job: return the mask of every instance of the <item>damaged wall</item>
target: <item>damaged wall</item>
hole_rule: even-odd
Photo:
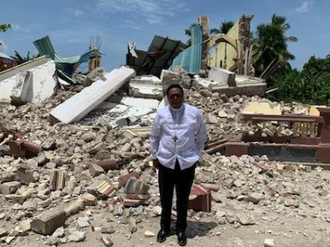
[[[21,104],[28,102],[38,103],[53,95],[56,88],[56,81],[53,77],[55,72],[55,62],[49,58],[45,56],[29,61],[23,64],[10,69],[0,73],[0,102],[13,103]]]

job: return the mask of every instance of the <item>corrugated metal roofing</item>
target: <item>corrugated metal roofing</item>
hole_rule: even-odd
[[[194,25],[191,29],[191,34],[192,43],[191,47],[188,48],[181,52],[174,60],[169,70],[173,70],[176,65],[180,66],[186,70],[187,72],[196,74],[200,71],[202,64],[202,42],[203,38],[202,27],[201,25]]]
[[[133,57],[130,53],[128,55],[127,64],[133,67],[136,71],[137,75],[150,74],[154,75],[159,77],[161,73],[162,69],[168,69],[172,61],[180,52],[186,48],[186,45],[180,41],[171,39],[155,35],[151,43],[147,52],[139,50],[136,51],[138,58]]]
[[[48,55],[55,61],[57,68],[58,69],[63,71],[67,74],[72,74],[74,65],[78,63],[78,64],[83,63],[88,61],[89,57],[93,54],[93,55],[100,54],[98,50],[97,49],[89,51],[81,55],[65,58],[62,57],[56,53],[50,40],[49,35],[44,37],[33,42],[33,43],[36,47],[41,55]]]
[[[14,59],[7,55],[1,52],[0,51],[0,56],[1,58],[5,58],[10,60],[14,60]]]

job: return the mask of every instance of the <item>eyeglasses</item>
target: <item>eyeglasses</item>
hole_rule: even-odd
[[[175,99],[173,98],[181,99],[182,98],[182,94],[173,94],[168,97],[171,99]]]

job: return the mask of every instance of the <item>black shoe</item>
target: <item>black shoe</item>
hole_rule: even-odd
[[[165,241],[167,236],[169,235],[169,232],[162,229],[158,232],[157,237],[157,242],[161,243]]]
[[[185,246],[187,243],[187,238],[184,232],[178,232],[177,235],[177,241],[180,246]]]

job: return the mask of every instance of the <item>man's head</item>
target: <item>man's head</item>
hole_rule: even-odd
[[[178,109],[182,106],[183,102],[183,89],[180,85],[176,84],[173,84],[169,86],[166,92],[168,100],[172,108],[177,109]]]

